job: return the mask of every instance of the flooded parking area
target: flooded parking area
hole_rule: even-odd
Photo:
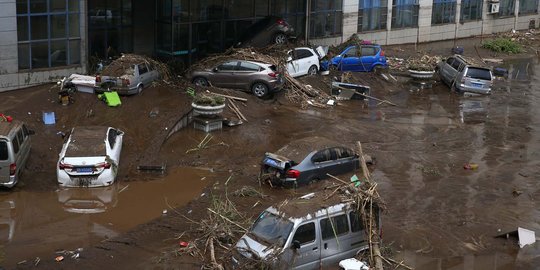
[[[0,240],[2,244],[2,257],[5,265],[14,265],[18,262],[39,257],[49,260],[56,250],[73,250],[95,244],[106,239],[112,238],[133,228],[137,225],[145,223],[164,214],[163,211],[171,211],[171,207],[181,206],[201,195],[203,189],[212,177],[212,172],[190,168],[176,168],[169,171],[166,175],[154,177],[153,181],[141,181],[122,183],[118,183],[106,188],[78,188],[60,189],[48,192],[30,192],[23,189],[15,192],[4,192],[0,194]]]

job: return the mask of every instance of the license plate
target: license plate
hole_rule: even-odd
[[[269,158],[265,158],[264,163],[264,164],[274,167],[280,167],[280,163],[273,159]]]
[[[481,87],[484,85],[480,83],[472,83],[472,86],[477,87]]]
[[[78,168],[76,169],[78,173],[89,173],[93,172],[93,168],[91,167],[80,167],[82,168]]]

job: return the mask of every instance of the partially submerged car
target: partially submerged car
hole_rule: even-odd
[[[2,121],[0,118],[0,186],[4,187],[11,188],[17,184],[28,159],[30,155],[31,147],[31,142],[30,135],[34,133],[34,132],[28,129],[25,123],[18,121]]]
[[[250,91],[256,96],[260,98],[264,97],[273,92],[277,92],[282,88],[284,81],[283,77],[278,71],[276,66],[274,65],[251,61],[239,60],[230,60],[217,65],[210,69],[195,71],[190,75],[192,83],[199,86],[209,86],[209,85],[226,88],[240,89],[246,91]]]
[[[363,224],[362,217],[351,202],[343,203],[338,196],[329,196],[322,192],[308,194],[299,198],[295,198],[268,208],[261,213],[251,227],[236,244],[232,258],[234,266],[239,269],[243,269],[244,264],[255,261],[266,265],[270,269],[330,269],[343,259],[354,257],[360,251],[368,248],[367,234]],[[379,208],[375,203],[373,209],[375,216],[373,228],[380,233],[381,224]]]
[[[334,57],[329,61],[322,63],[325,70],[355,71],[361,71],[370,72],[377,69],[382,69],[388,67],[386,58],[383,50],[380,45],[374,44],[365,44],[357,46],[350,46],[346,48],[338,55]]]
[[[95,92],[100,93],[107,91],[115,91],[122,95],[129,95],[138,94],[142,92],[144,88],[150,86],[154,80],[159,79],[160,74],[152,64],[137,57],[135,58],[123,56],[104,68],[100,75],[96,76],[95,81]]]
[[[437,65],[436,70],[443,82],[450,86],[451,90],[461,93],[468,92],[468,93],[490,95],[494,77],[490,69],[482,66],[478,63],[474,63],[473,59],[467,59],[460,55],[455,55],[445,60],[442,61]]]
[[[60,186],[69,187],[98,187],[111,185],[115,180],[117,176],[124,132],[111,127],[99,126],[74,127],[65,142],[59,155],[59,159],[57,163],[57,178]]]
[[[297,77],[305,75],[315,75],[320,69],[320,61],[326,54],[325,50],[320,46],[314,49],[307,47],[299,47],[292,50],[288,52],[287,65],[287,71],[289,75],[293,77]]]
[[[273,44],[281,45],[287,43],[289,39],[294,39],[295,37],[294,29],[282,18],[274,16],[268,16],[258,21],[245,30],[240,40],[236,45],[236,47],[262,47]]]
[[[354,171],[360,167],[359,156],[351,149],[338,143],[322,137],[310,137],[299,140],[297,140],[283,147],[274,153],[265,153],[261,166],[261,176],[266,177],[270,180],[272,184],[281,185],[288,187],[296,187],[302,185],[309,184],[327,178],[327,174],[336,175]]]

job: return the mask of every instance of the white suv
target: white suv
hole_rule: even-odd
[[[316,50],[306,47],[300,47],[295,49],[288,52],[287,67],[287,71],[289,75],[293,77],[297,77],[305,75],[315,75],[320,69],[320,59],[326,55],[322,47],[319,46]]]

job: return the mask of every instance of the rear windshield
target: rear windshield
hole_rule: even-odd
[[[492,79],[490,71],[487,69],[481,68],[469,67],[467,71],[466,77],[475,78],[475,79],[490,80]]]
[[[8,155],[7,142],[5,141],[0,141],[0,160],[6,160],[8,159]]]

